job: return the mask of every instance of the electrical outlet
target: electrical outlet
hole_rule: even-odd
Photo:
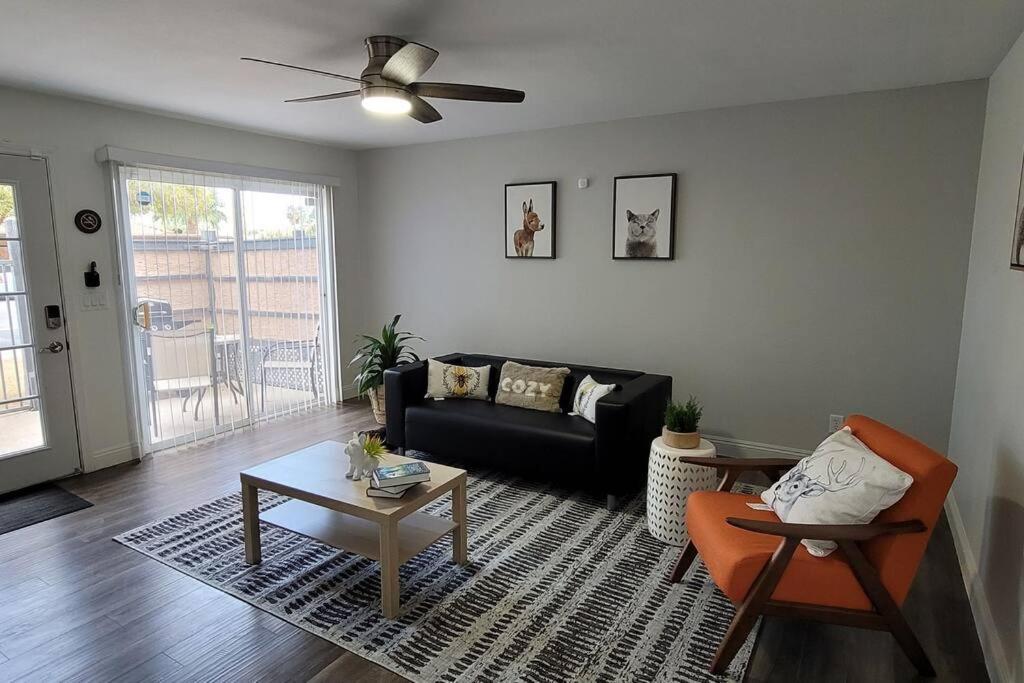
[[[829,433],[833,433],[842,429],[845,419],[844,415],[831,414],[829,420]]]

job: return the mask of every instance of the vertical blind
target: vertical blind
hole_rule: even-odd
[[[322,185],[120,163],[116,166],[123,279],[128,303],[136,307],[132,317],[136,365],[136,392],[148,451],[173,446],[264,420],[318,407],[334,401],[325,351],[333,348],[330,286],[329,189]]]

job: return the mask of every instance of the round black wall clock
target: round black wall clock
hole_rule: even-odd
[[[84,209],[77,212],[74,218],[74,225],[82,232],[88,234],[92,234],[96,232],[101,228],[102,224],[101,218],[96,211],[89,209]]]

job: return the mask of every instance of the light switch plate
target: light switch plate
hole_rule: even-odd
[[[83,292],[81,296],[81,303],[80,310],[85,311],[105,310],[108,306],[108,299],[106,291],[99,289],[90,289]]]

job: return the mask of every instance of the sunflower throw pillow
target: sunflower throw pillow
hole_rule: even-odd
[[[463,398],[481,400],[487,400],[489,377],[491,366],[487,365],[479,367],[467,367],[445,363],[432,359],[428,359],[428,381],[426,398],[442,399],[447,398]]]

